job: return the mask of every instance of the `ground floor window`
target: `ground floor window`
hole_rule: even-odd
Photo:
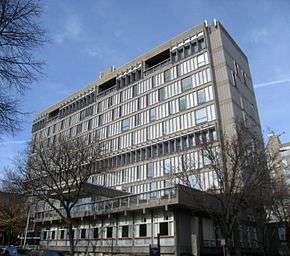
[[[145,224],[140,224],[139,229],[139,237],[146,237],[147,235],[147,225]]]
[[[160,235],[168,235],[169,234],[168,231],[168,222],[161,222],[159,225],[159,231]]]
[[[113,234],[113,227],[107,227],[107,238],[112,238]]]
[[[122,226],[122,238],[125,238],[129,237],[129,226]]]

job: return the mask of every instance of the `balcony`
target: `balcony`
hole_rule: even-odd
[[[77,205],[72,209],[72,218],[80,218],[93,215],[100,215],[119,212],[124,211],[129,211],[151,207],[157,207],[172,204],[176,204],[178,201],[177,191],[177,187],[171,187],[173,188],[168,188],[137,194],[121,196],[122,197],[112,198],[108,199],[90,203]],[[57,220],[59,219],[59,215],[53,210],[47,210],[45,211],[39,211],[35,213],[35,221],[38,222]],[[64,209],[60,209],[61,212],[64,213]]]

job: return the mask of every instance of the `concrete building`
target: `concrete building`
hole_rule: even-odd
[[[89,144],[99,139],[103,149],[102,163],[108,167],[109,171],[93,175],[89,181],[94,187],[96,193],[104,187],[121,192],[113,196],[109,193],[105,194],[106,199],[97,201],[91,196],[82,199],[74,210],[75,218],[79,220],[75,233],[78,252],[87,251],[100,255],[149,255],[149,244],[157,244],[157,234],[161,235],[161,255],[207,255],[221,253],[218,234],[211,220],[202,215],[196,204],[192,200],[198,192],[180,185],[172,186],[181,182],[174,178],[176,168],[180,165],[182,155],[194,159],[196,169],[202,169],[200,176],[204,190],[209,189],[215,184],[215,176],[207,169],[207,161],[199,145],[206,141],[214,141],[218,144],[225,135],[231,136],[234,132],[234,124],[241,121],[256,128],[261,133],[259,117],[249,66],[246,56],[218,20],[210,24],[205,22],[181,34],[118,68],[111,68],[102,72],[98,80],[38,114],[33,123],[33,140],[46,140],[50,143],[54,143],[60,134],[70,137],[85,136]],[[65,230],[52,210],[39,209],[35,214],[35,221],[41,228],[41,246],[67,250],[68,242]],[[250,237],[246,249],[252,246]]]

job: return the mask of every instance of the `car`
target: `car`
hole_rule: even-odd
[[[62,252],[54,250],[47,250],[43,251],[40,255],[41,256],[64,256],[64,254]]]
[[[30,251],[26,249],[24,249],[17,247],[13,246],[9,246],[4,249],[5,250],[4,255],[11,256],[28,256],[30,255]]]

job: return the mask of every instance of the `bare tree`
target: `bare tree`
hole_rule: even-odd
[[[247,216],[253,217],[256,211],[272,204],[271,199],[269,196],[273,185],[270,174],[273,167],[269,163],[274,162],[266,151],[261,137],[251,132],[254,130],[239,123],[235,128],[235,135],[229,137],[225,136],[221,143],[204,141],[199,149],[203,156],[204,160],[204,167],[199,169],[196,160],[188,155],[181,158],[181,164],[173,168],[174,172],[173,179],[186,185],[210,193],[217,203],[212,205],[206,203],[203,209],[214,221],[226,243],[227,256],[233,251],[238,255],[241,253],[240,248],[241,247],[239,235],[240,231],[240,226],[243,220],[247,221]],[[214,180],[210,188],[203,186],[201,176],[203,172],[210,172]]]
[[[18,164],[17,170],[17,174],[11,175],[11,179],[17,184],[29,195],[50,207],[59,217],[65,224],[68,230],[68,235],[70,243],[70,254],[73,255],[75,250],[75,246],[73,230],[73,220],[72,211],[82,196],[87,184],[89,177],[94,173],[99,171],[96,163],[100,156],[100,148],[97,143],[88,145],[83,138],[77,138],[69,140],[65,137],[59,137],[58,141],[52,145],[48,145],[46,141],[32,143],[26,159]]]
[[[12,244],[17,243],[17,238],[23,231],[25,224],[26,217],[27,213],[27,205],[23,199],[23,195],[7,192],[0,192],[0,225],[1,229],[5,231],[6,236],[5,239],[6,239],[5,244]]]
[[[45,33],[40,24],[39,19],[41,12],[38,0],[2,0],[0,3],[0,133],[13,132],[19,128],[20,115],[23,114],[19,110],[19,102],[14,98],[18,94],[22,94],[29,84],[34,81],[41,71],[43,63],[35,58],[36,52],[35,50],[45,42]]]

